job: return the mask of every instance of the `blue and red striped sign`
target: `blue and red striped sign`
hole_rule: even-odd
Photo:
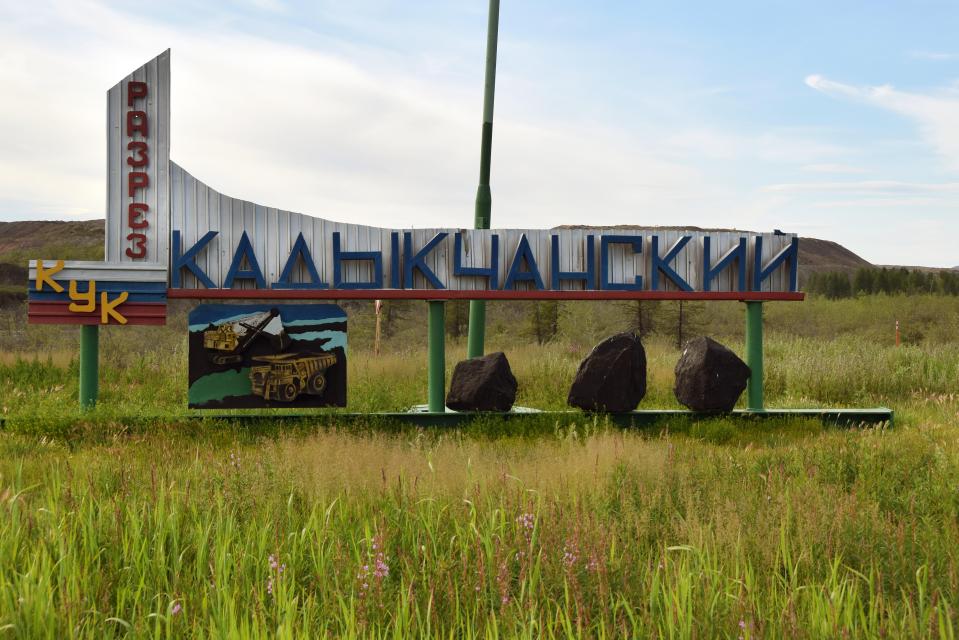
[[[36,324],[133,325],[162,325],[166,323],[167,293],[165,270],[144,268],[132,270],[107,263],[88,263],[38,260],[30,262],[30,286],[28,292],[28,322]]]

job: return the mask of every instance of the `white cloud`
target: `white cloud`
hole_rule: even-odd
[[[908,197],[892,197],[884,195],[873,198],[846,198],[838,200],[826,200],[814,202],[811,206],[820,209],[856,210],[869,209],[882,209],[886,210],[907,208],[912,211],[929,209],[931,207],[940,207],[949,202],[948,199],[922,196]]]
[[[433,82],[396,68],[233,32],[171,28],[140,20],[93,2],[39,6],[37,12],[22,11],[0,25],[0,94],[18,98],[0,102],[0,200],[33,203],[28,216],[68,206],[86,216],[101,215],[105,157],[102,126],[105,91],[119,79],[166,47],[172,48],[172,158],[214,188],[238,197],[319,216],[385,226],[471,225],[479,159],[481,77],[470,89]],[[543,117],[531,122],[499,113],[494,129],[493,167],[494,225],[538,227],[583,220],[586,213],[597,223],[661,222],[690,209],[687,185],[704,180],[692,166],[659,158],[650,149],[657,145],[611,126],[586,127]],[[77,41],[62,47],[52,33],[70,32]],[[697,195],[707,197],[711,189],[704,184]]]
[[[375,22],[372,8],[350,27],[364,37],[310,46],[231,30],[231,16],[215,16],[169,25],[116,10],[93,0],[10,3],[0,9],[0,204],[0,218],[102,216],[105,174],[104,93],[127,73],[169,46],[172,50],[172,158],[210,186],[233,196],[327,218],[384,226],[471,226],[478,168],[482,80],[482,28],[476,52],[456,47],[417,54],[396,47],[396,25]],[[684,104],[675,94],[642,85],[611,112],[630,112],[622,121],[598,119],[591,108],[609,97],[573,95],[559,108],[537,77],[510,76],[510,66],[502,66],[497,104],[493,151],[493,225],[505,227],[546,227],[564,223],[623,224],[681,224],[762,229],[788,228],[783,220],[803,220],[807,226],[841,219],[839,212],[815,216],[815,201],[894,196],[861,185],[861,195],[812,186],[788,187],[808,174],[852,174],[862,151],[835,143],[831,133],[816,128],[702,125],[709,119],[650,116],[646,103]],[[819,78],[809,80],[820,91],[865,101],[862,90]],[[282,2],[247,0],[266,10],[284,10]],[[520,42],[512,51],[535,56],[534,45]],[[955,197],[949,191],[936,195],[908,192],[908,197]],[[459,42],[461,34],[443,33],[444,42]],[[341,20],[356,18],[340,4]],[[385,31],[395,40],[375,45]]]
[[[779,163],[793,166],[799,163],[811,163],[820,160],[841,157],[849,154],[851,150],[840,145],[818,139],[817,132],[789,129],[766,131],[747,134],[708,128],[689,128],[670,136],[667,140],[667,150],[687,156],[691,155],[717,160],[740,160]]]
[[[771,192],[789,192],[793,193],[804,192],[840,192],[852,194],[890,194],[913,193],[946,193],[950,194],[959,193],[959,182],[937,183],[921,183],[887,180],[868,180],[866,181],[832,182],[786,183],[767,185],[763,190]]]
[[[285,12],[286,10],[284,3],[279,0],[243,0],[244,3],[249,5],[254,8],[265,11],[274,12]]]
[[[913,51],[909,52],[910,57],[917,59],[933,61],[950,61],[959,59],[959,54],[944,52],[924,51],[918,50],[920,51]]]
[[[927,94],[901,91],[889,85],[859,87],[830,80],[818,75],[809,75],[805,81],[807,85],[826,94],[855,100],[906,116],[915,122],[922,138],[936,152],[951,171],[959,172],[959,88],[950,88]]]
[[[815,163],[803,165],[800,169],[805,172],[814,173],[839,174],[862,174],[866,173],[866,169],[858,166],[850,165],[839,163]]]

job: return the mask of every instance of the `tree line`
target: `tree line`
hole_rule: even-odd
[[[887,268],[863,267],[851,274],[844,272],[819,272],[811,274],[806,282],[804,290],[811,294],[820,295],[829,299],[849,298],[861,294],[924,294],[959,295],[959,272],[947,270],[934,272],[902,267],[896,268]]]
[[[708,316],[707,305],[701,301],[666,301],[635,300],[613,302],[606,308],[621,324],[622,330],[632,330],[644,338],[654,333],[668,337],[679,348],[689,339],[700,335],[707,323]],[[561,321],[568,311],[564,305],[554,300],[515,302],[522,307],[512,331],[540,345],[550,343],[559,335]],[[383,301],[381,308],[381,334],[384,339],[389,339],[394,335],[401,324],[408,324],[414,315],[414,303],[409,301]],[[469,319],[469,302],[464,300],[453,300],[446,303],[446,334],[454,339],[467,337]]]
[[[707,318],[706,304],[701,301],[666,301],[634,300],[613,302],[609,307],[610,312],[616,315],[622,323],[622,329],[635,332],[643,339],[654,333],[668,336],[677,348],[681,348],[686,341],[701,334],[705,327]],[[559,333],[560,318],[563,314],[563,309],[557,301],[540,301],[532,303],[528,318],[528,324],[522,332],[540,344],[545,344],[553,340]]]

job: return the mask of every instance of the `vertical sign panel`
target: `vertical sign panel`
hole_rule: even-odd
[[[107,216],[105,242],[106,261],[113,264],[168,264],[169,219],[170,75],[170,54],[167,50],[125,78],[107,93]]]

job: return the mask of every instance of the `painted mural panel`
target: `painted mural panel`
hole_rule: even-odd
[[[200,305],[189,314],[189,407],[205,409],[247,408],[288,408],[346,406],[347,358],[347,315],[339,306],[331,304],[283,305]]]

